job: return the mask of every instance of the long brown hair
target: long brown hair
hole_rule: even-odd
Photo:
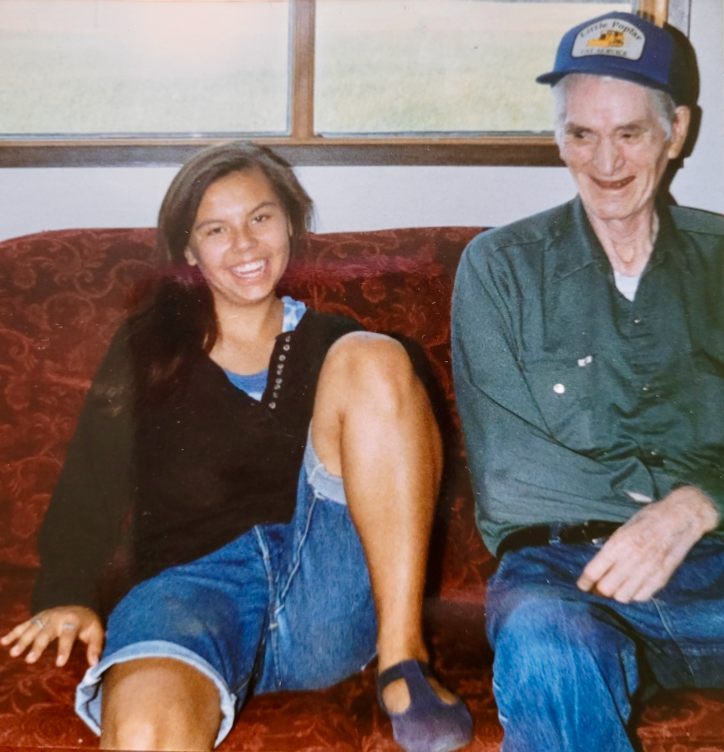
[[[184,255],[200,203],[211,184],[233,172],[259,170],[264,174],[282,205],[291,226],[290,250],[292,255],[304,244],[312,216],[313,203],[298,181],[289,164],[269,149],[246,142],[231,142],[206,149],[195,156],[180,170],[169,187],[160,209],[156,245],[164,266],[145,303],[129,320],[129,340],[137,399],[156,401],[184,382],[195,359],[212,350],[218,335],[218,324],[211,291],[198,268],[189,266]]]

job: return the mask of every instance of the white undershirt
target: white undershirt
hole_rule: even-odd
[[[616,286],[620,293],[630,301],[633,303],[639,283],[641,275],[635,276],[630,276],[622,274],[614,270],[614,277]]]

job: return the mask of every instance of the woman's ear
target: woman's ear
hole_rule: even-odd
[[[184,256],[187,262],[191,266],[197,266],[197,260],[192,250],[187,246],[184,251]]]

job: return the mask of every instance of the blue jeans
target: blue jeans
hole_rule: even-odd
[[[582,570],[602,544],[554,545],[507,552],[489,583],[486,608],[488,640],[495,651],[493,688],[504,730],[503,752],[550,750],[599,750],[631,752],[637,745],[631,710],[658,689],[724,687],[724,544],[709,538],[699,542],[663,589],[647,602],[625,604],[578,590],[575,584]]]
[[[103,673],[114,664],[139,658],[156,657],[174,658],[193,666],[212,680],[219,690],[223,717],[216,741],[217,745],[229,732],[251,684],[254,693],[319,688],[331,685],[362,669],[375,656],[377,627],[370,583],[362,546],[347,509],[341,479],[328,473],[315,454],[309,441],[299,481],[296,511],[290,524],[258,526],[217,551],[188,564],[173,567],[133,588],[114,610],[109,618],[104,652],[100,664],[89,669],[76,692],[76,711],[95,732],[100,734],[101,682]]]

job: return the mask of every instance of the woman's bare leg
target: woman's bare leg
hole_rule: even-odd
[[[380,671],[406,659],[429,659],[422,633],[422,609],[429,539],[442,470],[442,451],[438,428],[425,390],[415,374],[403,346],[390,338],[361,332],[347,336],[338,341],[329,352],[319,380],[312,425],[312,440],[316,453],[329,472],[343,477],[348,506],[366,555],[378,619],[378,655]],[[404,712],[410,700],[404,679],[389,684],[384,693],[385,706],[393,712]],[[440,698],[452,703],[456,698],[432,681]]]
[[[103,679],[101,749],[141,750],[212,750],[221,720],[219,692],[212,681],[196,669],[178,660],[161,658],[144,658],[117,664],[110,668]]]

